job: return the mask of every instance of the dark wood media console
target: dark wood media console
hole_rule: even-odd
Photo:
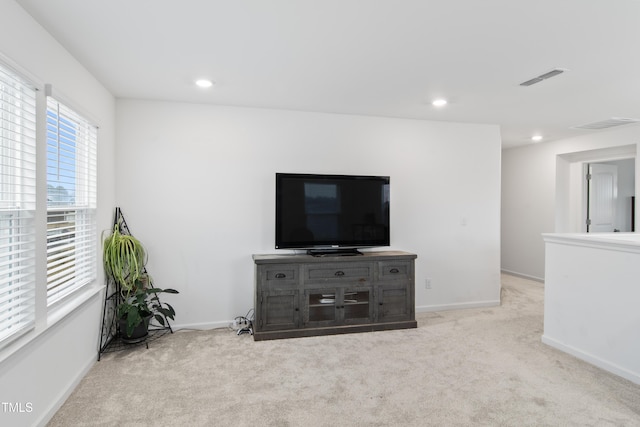
[[[318,257],[307,255],[253,255],[255,266],[255,303],[254,340],[261,340],[410,328],[418,327],[415,318],[414,270],[415,254],[397,251],[380,252],[368,252],[355,256],[335,256],[329,255]]]

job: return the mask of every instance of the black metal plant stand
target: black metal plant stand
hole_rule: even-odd
[[[149,326],[149,333],[144,339],[139,342],[133,343],[126,343],[121,340],[121,333],[118,320],[116,314],[116,309],[119,303],[123,300],[119,284],[111,277],[106,277],[105,296],[100,334],[100,344],[98,356],[98,362],[104,353],[129,349],[136,346],[143,345],[148,349],[148,343],[168,333],[174,333],[167,318],[165,326],[158,325],[151,323]],[[117,223],[122,234],[132,235],[131,234],[120,208],[116,206],[112,230]],[[145,266],[144,273],[147,273]]]

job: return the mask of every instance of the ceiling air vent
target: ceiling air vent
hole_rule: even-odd
[[[573,127],[573,129],[594,130],[606,129],[609,128],[633,123],[640,122],[640,119],[628,118],[612,117],[612,118],[605,120]]]
[[[533,78],[522,83],[520,83],[520,86],[530,86],[537,83],[542,82],[542,81],[558,75],[564,73],[562,72],[568,71],[565,69],[557,68],[550,71]]]

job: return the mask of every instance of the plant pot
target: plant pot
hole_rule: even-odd
[[[144,318],[142,322],[135,326],[130,336],[127,333],[127,319],[119,319],[119,325],[121,336],[121,341],[128,344],[132,344],[144,341],[148,335],[148,328],[149,322],[152,316],[149,316]]]

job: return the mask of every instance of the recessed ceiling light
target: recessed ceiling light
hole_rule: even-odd
[[[531,137],[531,140],[535,142],[539,142],[544,138],[540,135],[535,135]]]
[[[208,88],[213,86],[213,82],[210,80],[204,79],[200,79],[195,82],[195,83],[198,87],[203,88]]]
[[[447,104],[447,100],[443,99],[437,99],[432,102],[432,105],[437,107],[441,107]]]

